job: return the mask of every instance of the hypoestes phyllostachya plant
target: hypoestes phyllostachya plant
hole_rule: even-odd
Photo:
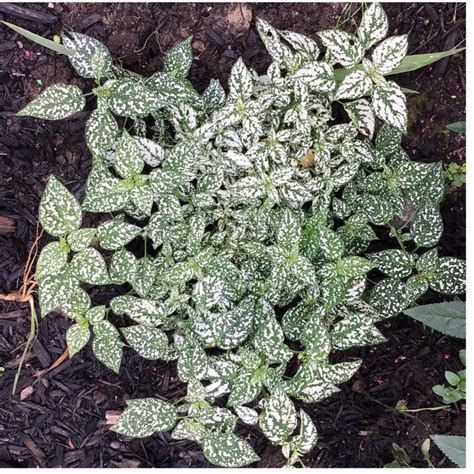
[[[407,51],[407,36],[387,37],[387,16],[378,4],[369,5],[356,35],[333,29],[318,33],[325,54],[315,40],[290,31],[279,31],[260,19],[256,28],[273,60],[265,76],[259,76],[239,59],[231,71],[228,96],[215,79],[201,96],[195,92],[186,78],[193,59],[190,39],[179,44],[166,55],[164,70],[144,79],[115,66],[106,47],[94,39],[75,33],[63,39],[73,66],[82,77],[95,79],[97,106],[87,121],[85,139],[94,160],[82,205],[55,176],[49,179],[38,210],[43,228],[58,240],[44,246],[36,267],[42,315],[57,311],[74,321],[65,335],[71,358],[92,339],[93,354],[112,371],[119,372],[124,345],[148,360],[176,360],[178,377],[187,387],[186,397],[175,404],[156,398],[132,399],[112,429],[126,436],[144,437],[163,430],[172,430],[172,438],[199,442],[209,462],[224,466],[243,466],[259,460],[249,443],[234,433],[237,422],[257,425],[270,442],[280,447],[291,466],[315,445],[318,431],[306,411],[296,409],[292,398],[313,404],[331,395],[358,370],[361,360],[330,364],[329,353],[385,341],[374,323],[396,315],[414,303],[429,287],[446,295],[465,292],[465,262],[438,254],[436,246],[444,228],[438,207],[446,191],[442,164],[412,161],[400,145],[407,121],[406,96],[395,82],[384,79],[400,64]],[[58,120],[84,109],[84,94],[77,86],[60,84],[51,86],[19,114]],[[89,294],[91,286],[118,285],[109,305],[93,305]],[[101,213],[102,223],[96,228],[81,228],[84,212]],[[371,243],[382,237],[395,248],[373,253]],[[335,80],[335,65],[350,69],[341,82]]]

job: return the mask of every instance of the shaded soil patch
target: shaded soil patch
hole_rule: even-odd
[[[157,395],[172,399],[183,395],[173,364],[145,361],[127,349],[121,372],[117,377],[96,362],[89,349],[62,364],[38,381],[34,374],[56,360],[65,349],[64,333],[70,322],[52,315],[39,323],[38,337],[20,378],[19,391],[24,397],[10,395],[21,346],[29,331],[28,308],[13,303],[0,305],[0,365],[7,370],[0,377],[0,466],[33,467],[149,467],[208,466],[196,444],[172,440],[166,432],[143,440],[129,440],[108,431],[105,419],[124,407],[125,399]],[[432,433],[465,434],[465,410],[459,403],[443,411],[401,415],[390,409],[403,399],[411,409],[441,404],[430,388],[443,381],[444,371],[461,369],[457,355],[461,342],[434,333],[406,317],[401,315],[380,326],[389,343],[338,355],[340,361],[360,356],[365,362],[358,374],[326,402],[307,407],[320,432],[319,444],[304,460],[310,467],[379,467],[392,460],[390,446],[393,441],[404,447],[419,468],[425,465],[420,449],[422,441]],[[261,16],[275,26],[314,36],[315,32],[346,20],[344,28],[354,28],[342,4],[62,4],[50,8],[45,4],[21,4],[24,8],[54,17],[52,23],[35,22],[0,13],[1,18],[48,37],[72,28],[102,40],[123,65],[142,74],[150,74],[162,66],[165,51],[192,33],[195,56],[190,78],[199,91],[204,90],[212,76],[225,85],[233,63],[240,56],[261,74],[271,62],[255,32],[254,19]],[[85,179],[92,164],[82,138],[88,111],[57,123],[17,117],[13,114],[48,85],[58,82],[74,83],[87,90],[93,85],[77,77],[65,57],[36,46],[2,26],[0,30],[0,95],[3,105],[0,114],[0,291],[6,293],[17,289],[29,247],[36,236],[36,215],[41,194],[49,174],[56,174],[80,200],[83,196]],[[465,119],[465,56],[460,54],[435,65],[394,79],[401,85],[421,92],[409,97],[410,125],[405,144],[410,156],[424,161],[465,162],[465,137],[445,130],[445,124]],[[449,49],[463,42],[465,31],[465,9],[463,4],[403,4],[386,4],[392,34],[410,32],[410,52],[422,53]],[[441,254],[465,257],[465,190],[451,191],[441,208],[445,223]],[[260,467],[280,466],[283,461],[278,449],[268,445],[256,430],[242,427],[237,432],[248,437],[261,457]],[[452,466],[434,447],[431,455],[436,466]],[[427,302],[438,297],[428,293]]]

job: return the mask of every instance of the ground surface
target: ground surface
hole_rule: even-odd
[[[0,466],[33,467],[150,467],[207,466],[196,444],[172,441],[166,433],[143,440],[128,440],[108,431],[105,416],[123,408],[125,399],[159,394],[169,399],[182,394],[172,365],[145,361],[128,351],[120,375],[116,376],[95,361],[89,350],[57,367],[38,382],[33,373],[51,365],[65,349],[64,335],[69,322],[53,315],[40,322],[37,340],[21,374],[19,389],[23,397],[10,395],[21,346],[29,330],[28,306],[10,303],[0,306],[0,365],[7,370],[0,377]],[[320,439],[316,448],[304,460],[310,467],[379,467],[392,460],[391,442],[404,446],[417,467],[425,466],[419,446],[432,433],[465,434],[465,412],[462,403],[445,410],[402,415],[390,409],[403,399],[410,408],[436,406],[441,404],[430,388],[443,381],[443,371],[461,369],[457,355],[461,342],[434,333],[405,316],[398,316],[380,327],[389,342],[372,349],[358,349],[343,357],[362,357],[365,363],[360,371],[336,396],[308,408],[319,429]],[[349,18],[343,28],[355,29],[343,4],[250,4],[234,7],[229,4],[59,4],[50,9],[47,4],[21,4],[25,8],[52,16],[52,23],[30,21],[0,13],[0,17],[47,37],[72,28],[102,40],[126,67],[148,75],[161,67],[165,50],[192,33],[195,58],[190,78],[198,90],[203,90],[212,76],[225,84],[231,67],[238,55],[259,72],[264,72],[270,60],[255,32],[254,19],[258,16],[270,21],[274,26],[296,31],[314,37],[316,32]],[[74,83],[86,88],[92,85],[76,77],[66,58],[41,48],[0,26],[0,239],[0,293],[16,290],[30,245],[35,238],[37,206],[47,178],[52,173],[57,174],[80,199],[91,163],[83,142],[83,130],[88,111],[60,123],[15,118],[13,114],[48,85],[58,82]],[[463,162],[465,157],[464,137],[445,130],[445,125],[465,118],[465,62],[464,53],[427,68],[396,78],[400,85],[420,91],[409,98],[410,126],[406,147],[412,157],[426,161]],[[387,4],[392,34],[410,32],[410,54],[446,50],[464,42],[465,14],[464,4],[408,4]],[[441,244],[442,254],[465,257],[465,193],[463,189],[451,192],[442,208],[446,228]],[[255,431],[244,429],[240,434],[249,436],[261,458],[260,467],[280,466],[283,461],[278,449],[267,445]],[[450,466],[436,448],[431,448],[433,462],[439,466]],[[427,302],[437,297],[428,294]]]

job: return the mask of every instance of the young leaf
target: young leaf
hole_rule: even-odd
[[[341,100],[342,99],[356,99],[364,96],[368,94],[372,87],[372,82],[371,80],[364,71],[355,71],[344,78],[344,79],[340,84],[337,90],[335,95],[335,99]]]
[[[372,100],[372,105],[377,116],[381,119],[386,121],[391,125],[405,132],[407,121],[406,97],[395,82],[388,82],[383,86],[375,86],[373,91]]]
[[[377,71],[382,75],[386,75],[398,67],[407,53],[408,45],[408,38],[406,34],[401,36],[395,36],[388,38],[375,48],[373,54],[373,62]]]
[[[82,92],[76,85],[54,84],[43,91],[40,96],[32,101],[16,114],[19,116],[30,116],[42,119],[51,120],[56,120],[63,119],[83,109],[85,105],[85,99]]]
[[[122,435],[140,438],[151,436],[154,432],[166,431],[172,429],[176,422],[178,414],[176,407],[157,398],[145,398],[141,399],[136,399],[128,400],[126,408],[117,421],[110,429]]]
[[[56,237],[65,236],[80,227],[82,220],[82,212],[80,204],[76,199],[55,176],[51,175],[44,191],[39,207],[39,220],[44,229],[50,234]]]
[[[115,150],[114,166],[117,172],[121,177],[126,178],[138,174],[143,170],[144,164],[139,147],[135,139],[125,130],[123,130],[122,134],[118,141],[116,151]]]
[[[92,228],[83,228],[72,231],[67,237],[67,243],[72,251],[79,252],[86,249],[90,245],[96,234],[96,229]]]
[[[346,68],[354,67],[362,58],[364,53],[364,49],[361,42],[352,34],[339,30],[328,30],[317,33],[323,43],[327,48],[334,60]]]
[[[91,113],[86,123],[85,138],[87,145],[93,154],[100,156],[104,152],[111,149],[114,144],[119,131],[116,120],[108,110],[104,108],[98,108]]]
[[[193,57],[192,46],[191,48],[192,37],[188,37],[188,38],[179,43],[166,53],[164,64],[164,71],[176,77],[184,79],[186,78],[192,65]]]
[[[231,73],[229,79],[229,100],[236,101],[237,99],[246,100],[250,98],[252,94],[252,78],[250,72],[246,66],[241,58],[239,58],[232,68]]]

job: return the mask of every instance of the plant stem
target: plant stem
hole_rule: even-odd
[[[449,406],[439,406],[435,407],[427,407],[416,409],[411,409],[400,407],[395,410],[401,413],[408,413],[406,412],[413,413],[427,411],[434,411],[443,410],[449,408]]]
[[[27,355],[30,349],[30,347],[35,336],[36,330],[37,318],[36,311],[34,305],[34,301],[31,296],[29,300],[31,317],[30,320],[30,330],[20,361],[14,380],[12,391],[12,394],[15,395],[16,390],[22,368]]]

